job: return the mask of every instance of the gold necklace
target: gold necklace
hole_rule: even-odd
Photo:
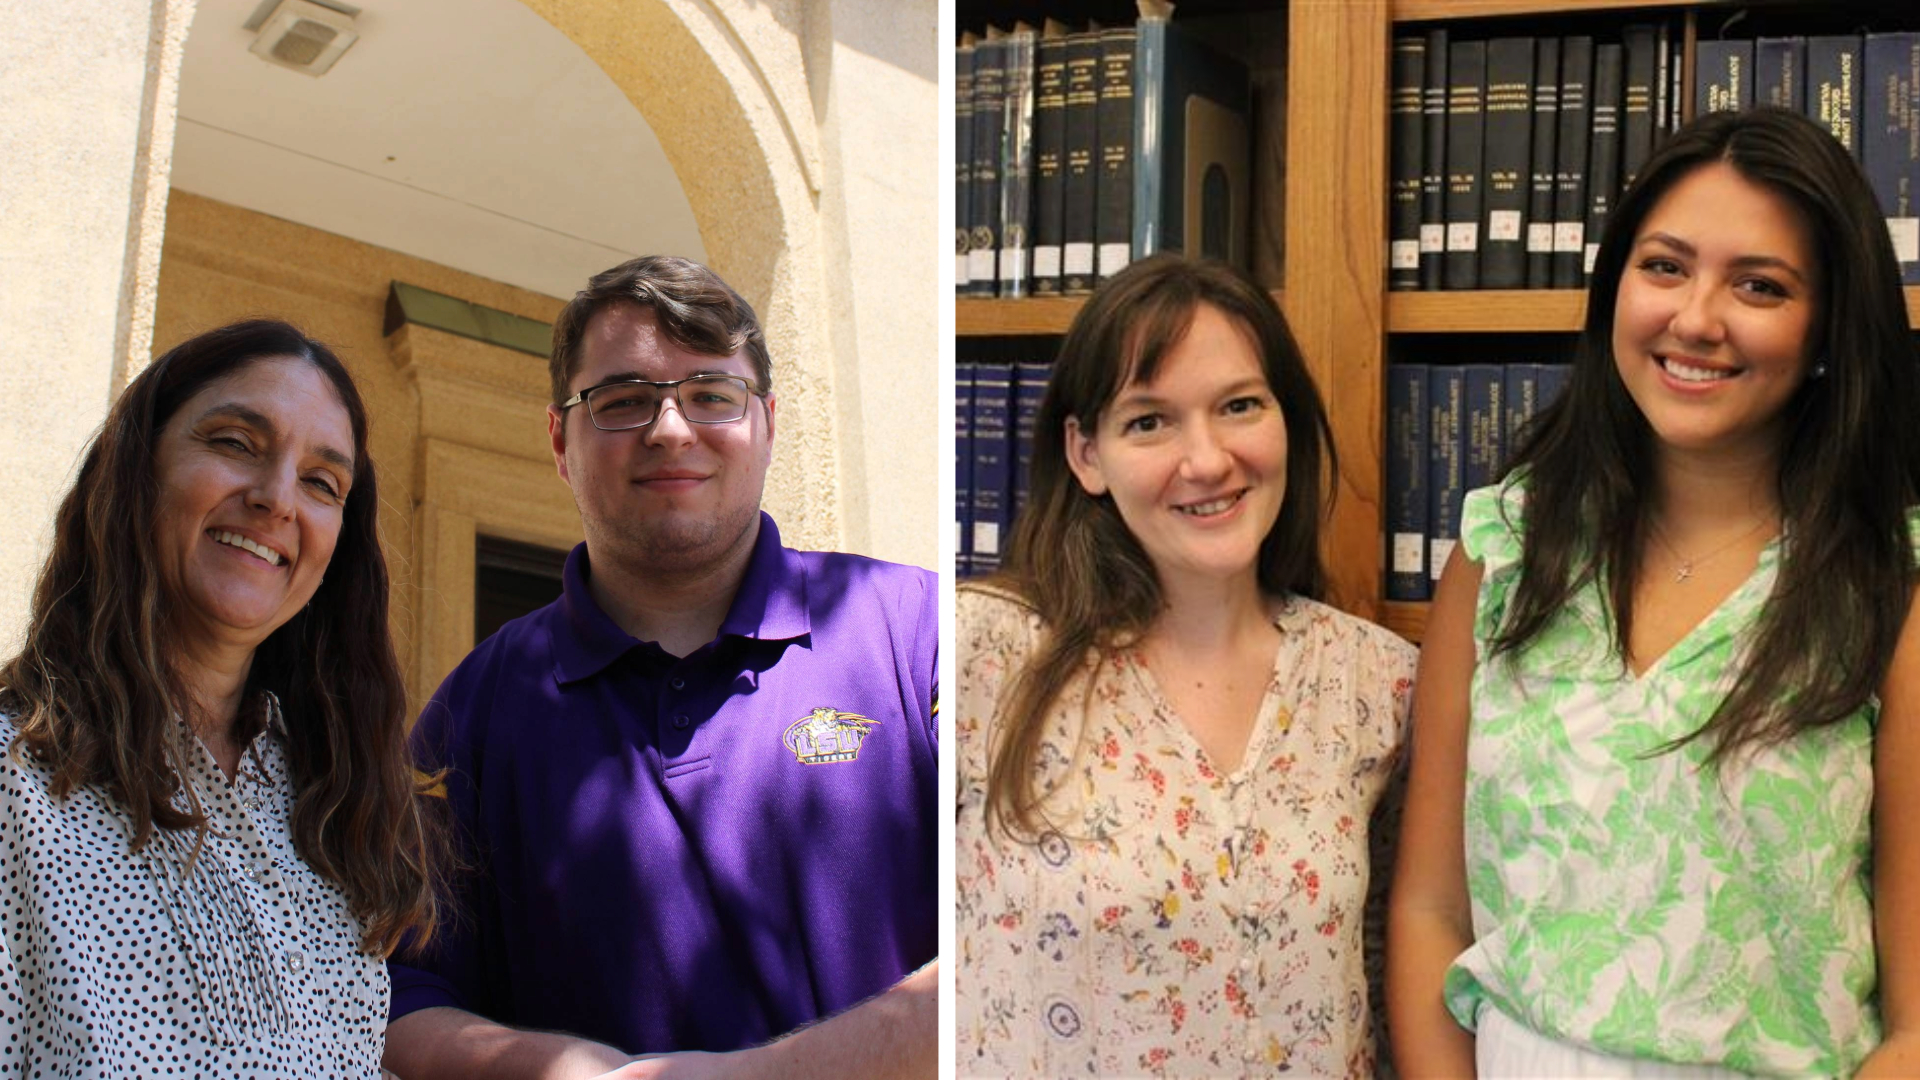
[[[1648,522],[1653,535],[1678,563],[1674,577],[1675,583],[1684,583],[1690,579],[1696,566],[1710,560],[1750,537],[1768,524],[1769,518],[1763,515],[1751,527],[1732,539],[1704,554],[1689,558],[1682,555],[1673,546],[1658,523]]]

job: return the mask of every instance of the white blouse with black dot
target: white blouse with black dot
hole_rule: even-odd
[[[339,888],[319,878],[295,852],[288,826],[293,798],[278,707],[271,707],[268,728],[251,744],[231,785],[199,742],[191,739],[188,773],[212,824],[196,861],[193,856],[199,833],[155,829],[143,852],[130,851],[131,819],[103,792],[89,786],[56,801],[48,792],[48,772],[29,756],[0,753],[0,1009],[0,1077],[378,1078],[390,991],[383,961],[359,952],[360,927]],[[12,746],[16,730],[9,717],[0,716],[0,748]]]

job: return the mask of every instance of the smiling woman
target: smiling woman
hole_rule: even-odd
[[[170,350],[133,381],[112,409],[56,519],[54,549],[38,585],[25,646],[0,672],[0,885],[10,898],[0,918],[10,962],[0,967],[0,1073],[107,1075],[377,1076],[389,990],[383,960],[406,931],[430,937],[435,923],[439,831],[427,817],[404,751],[405,699],[387,630],[387,576],[374,525],[378,501],[362,403],[349,375],[328,349],[281,322],[251,321],[212,331]]]

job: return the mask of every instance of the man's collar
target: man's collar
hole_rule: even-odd
[[[809,635],[806,563],[799,553],[784,547],[773,519],[762,511],[759,531],[739,588],[720,627],[719,636],[771,641],[790,640]],[[586,544],[577,544],[566,560],[557,618],[551,619],[557,682],[569,683],[596,675],[640,642],[620,628],[594,599],[588,579],[590,568]]]

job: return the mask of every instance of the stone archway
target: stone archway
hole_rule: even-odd
[[[754,305],[766,329],[778,396],[777,448],[764,499],[790,545],[837,548],[842,538],[829,312],[821,276],[817,213],[819,159],[799,34],[779,24],[800,19],[799,3],[747,4],[726,0],[521,0],[577,45],[609,76],[647,120],[670,160],[697,220],[710,265]]]

